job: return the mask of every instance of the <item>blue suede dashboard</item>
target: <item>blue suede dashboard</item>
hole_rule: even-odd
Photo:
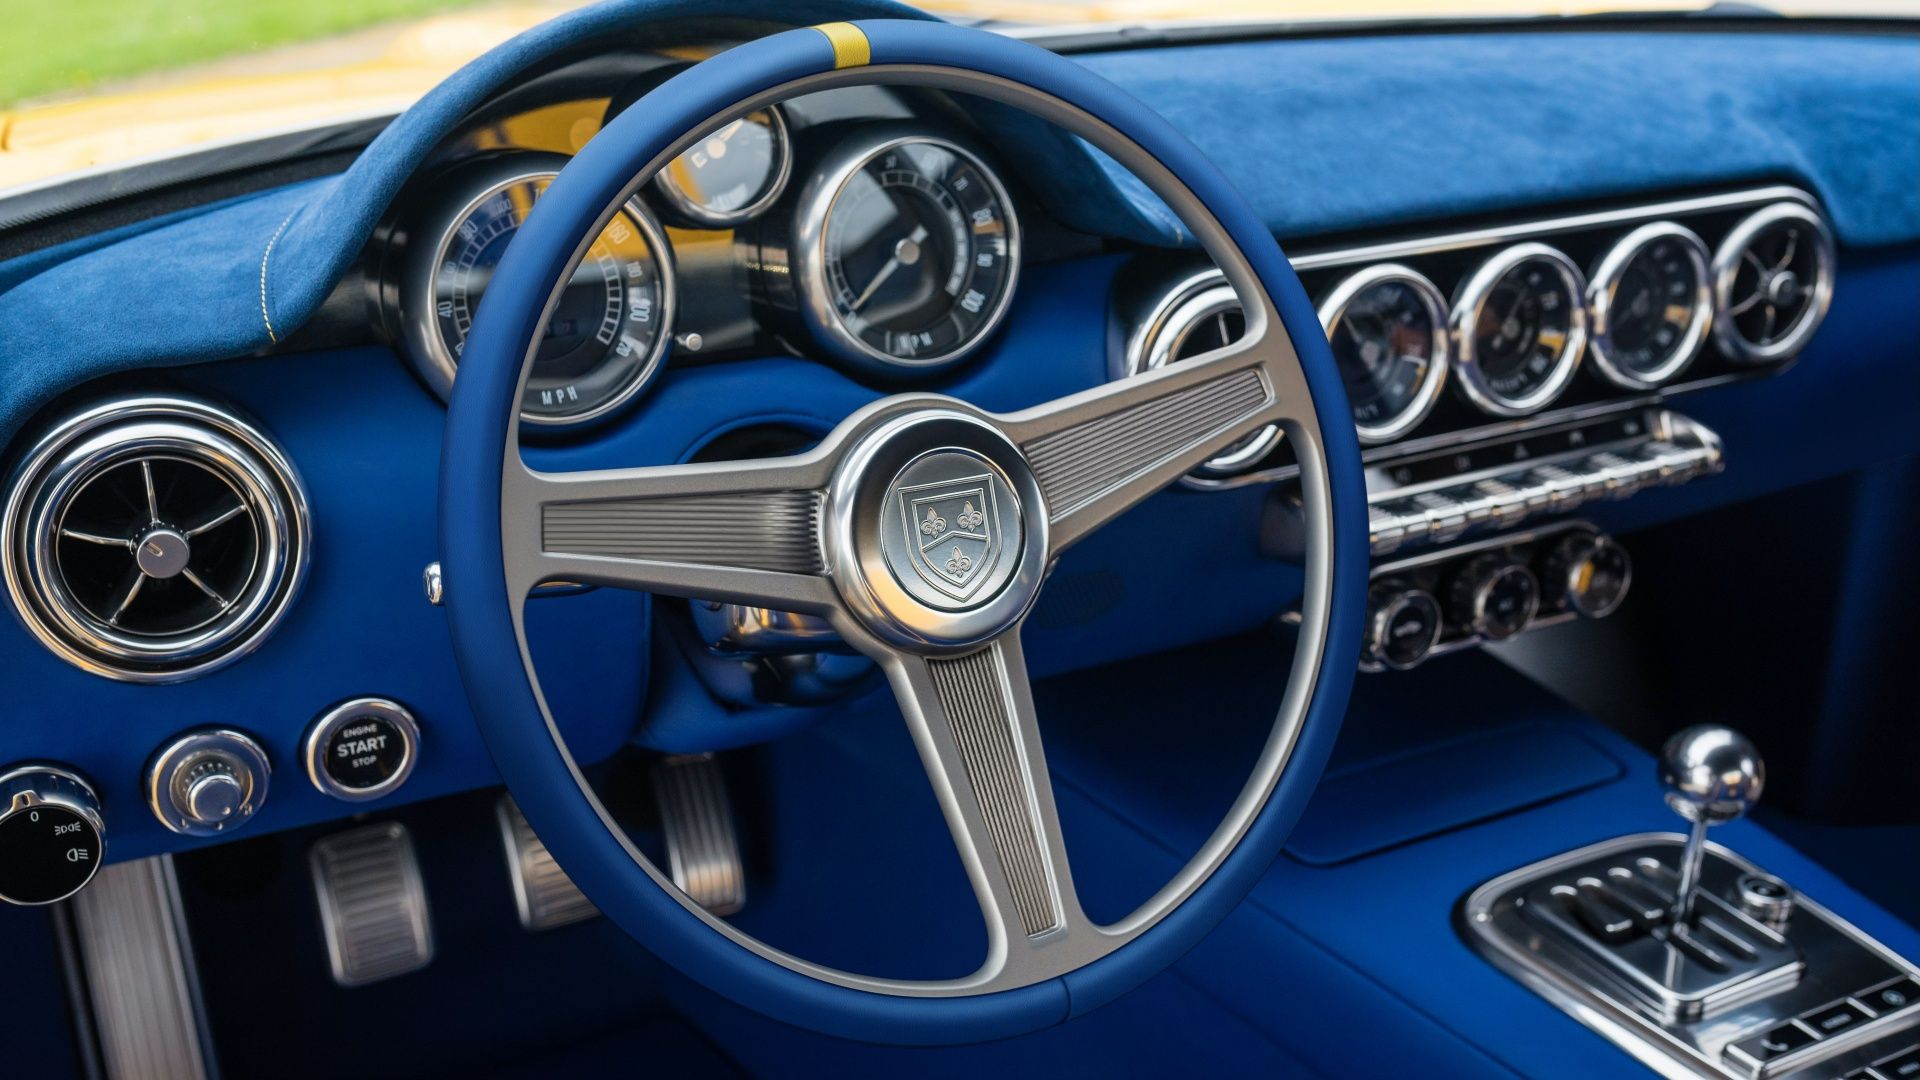
[[[1726,476],[1606,509],[1599,523],[1628,530],[1920,450],[1920,186],[1920,45],[1916,38],[1770,28],[1471,33],[1279,39],[1086,53],[1078,59],[1167,115],[1238,184],[1283,243],[1765,182],[1795,183],[1818,197],[1840,242],[1840,273],[1828,325],[1785,376],[1701,392],[1689,407],[1726,438]],[[15,621],[0,622],[0,667],[18,692],[0,726],[0,761],[60,759],[98,782],[113,826],[111,860],[202,844],[165,832],[141,806],[141,773],[152,750],[173,733],[217,721],[256,734],[280,773],[251,834],[347,815],[298,776],[296,745],[310,719],[341,699],[372,693],[407,702],[425,729],[421,766],[396,801],[422,799],[497,782],[463,696],[443,616],[420,598],[420,570],[433,558],[442,408],[386,345],[304,350],[286,346],[351,269],[400,192],[462,118],[527,75],[641,26],[700,16],[691,0],[635,0],[572,13],[473,62],[392,123],[344,174],[248,195],[36,252],[0,266],[0,431],[14,459],[56,399],[129,386],[177,388],[237,403],[279,439],[306,482],[314,520],[313,569],[285,624],[253,655],[209,677],[164,687],[112,683],[61,663]],[[1217,493],[1167,492],[1073,553],[1042,599],[1028,653],[1036,675],[1063,672],[1260,626],[1297,595],[1298,567],[1262,557],[1256,541],[1267,492],[1251,485]],[[992,410],[1030,405],[1107,379],[1114,283],[1129,247],[1183,248],[1191,239],[1144,190],[1084,146],[1018,116],[985,109],[973,117],[1055,221],[1108,242],[1111,252],[1032,266],[990,356],[938,388]],[[668,751],[707,749],[818,720],[808,709],[739,717],[668,676],[649,682],[651,603],[605,590],[532,603],[529,631],[555,711],[582,759],[608,755],[632,736]],[[723,432],[760,422],[820,433],[882,392],[833,368],[790,356],[670,369],[642,408],[589,439],[534,451],[535,464],[569,468],[681,461]],[[744,15],[785,23],[921,15],[877,0],[771,5]],[[1165,555],[1157,574],[1131,572],[1143,544]]]

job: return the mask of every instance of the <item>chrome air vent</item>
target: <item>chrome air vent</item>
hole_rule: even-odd
[[[1183,280],[1159,298],[1127,346],[1124,375],[1139,374],[1216,350],[1239,339],[1245,331],[1245,316],[1237,295],[1217,270],[1210,270]],[[1244,472],[1262,461],[1280,439],[1279,428],[1269,426],[1243,439],[1192,472],[1195,477],[1211,480]]]
[[[1736,362],[1759,364],[1783,359],[1801,350],[1824,316],[1832,297],[1835,263],[1834,241],[1821,216],[1800,203],[1781,202],[1761,209],[1735,225],[1715,256],[1712,269],[1716,304],[1715,336],[1723,353]]]
[[[125,681],[170,682],[207,672],[241,657],[262,640],[283,615],[303,576],[308,554],[308,515],[304,492],[283,453],[256,428],[218,408],[186,399],[152,397],[109,402],[63,421],[28,454],[7,497],[4,519],[4,575],[10,598],[26,626],[56,655],[90,672]]]

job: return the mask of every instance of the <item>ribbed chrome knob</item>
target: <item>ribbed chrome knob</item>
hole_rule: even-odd
[[[218,834],[244,824],[265,802],[271,770],[264,749],[248,735],[228,729],[206,729],[181,735],[159,750],[149,767],[146,786],[149,804],[157,819],[172,832],[197,836]]]

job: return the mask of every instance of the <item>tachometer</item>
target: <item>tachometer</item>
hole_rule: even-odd
[[[803,318],[819,343],[840,360],[892,369],[925,369],[959,361],[981,344],[1001,321],[1012,298],[1019,262],[1019,232],[1012,205],[1002,184],[976,155],[945,139],[916,135],[855,137],[832,151],[795,211],[794,260]]]
[[[1380,443],[1396,438],[1415,428],[1437,402],[1451,358],[1444,299],[1432,282],[1413,269],[1397,264],[1381,264],[1368,267],[1342,280],[1322,302],[1318,314],[1344,378],[1357,432],[1364,443]]]
[[[632,201],[613,217],[575,271],[549,321],[522,400],[523,421],[550,426],[577,424],[606,415],[632,400],[656,373],[668,344],[674,301],[669,248],[664,234],[643,207]],[[466,197],[447,203],[453,210],[433,218],[439,232],[427,231],[410,250],[403,283],[402,318],[410,357],[425,379],[444,396],[450,389],[472,319],[493,271],[530,208],[555,176],[559,162],[523,157],[498,160],[447,181]]]
[[[1592,328],[1591,355],[1599,372],[1609,381],[1625,389],[1649,390],[1670,380],[1686,368],[1700,350],[1710,331],[1714,310],[1708,271],[1709,254],[1700,238],[1690,230],[1673,222],[1656,222],[1636,229],[1616,244],[1597,264],[1587,292]]]
[[[1584,278],[1577,266],[1558,250],[1540,243],[1522,243],[1501,251],[1476,270],[1460,288],[1451,317],[1456,344],[1456,366],[1463,391],[1476,406],[1493,415],[1510,417],[1528,415],[1555,400],[1569,384],[1579,364],[1587,335]]]

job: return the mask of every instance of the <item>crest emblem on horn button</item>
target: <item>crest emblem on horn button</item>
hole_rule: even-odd
[[[991,474],[980,474],[937,483],[898,488],[893,495],[908,537],[907,551],[912,569],[927,583],[957,599],[968,599],[987,576],[985,572],[995,562],[1001,538]]]

